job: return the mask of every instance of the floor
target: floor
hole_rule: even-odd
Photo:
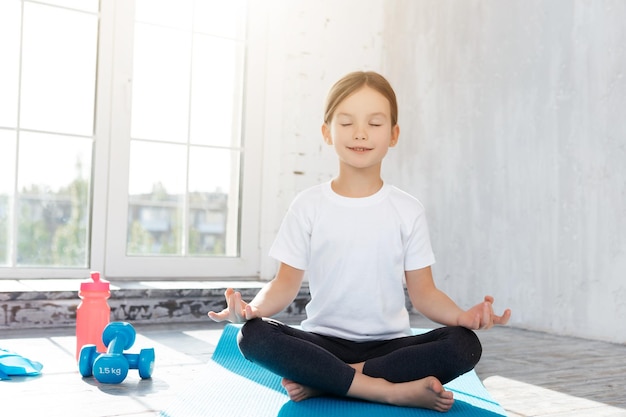
[[[140,348],[155,347],[157,359],[152,379],[140,380],[137,370],[131,370],[124,382],[114,385],[100,384],[92,378],[81,378],[75,363],[75,338],[71,329],[29,329],[5,331],[0,334],[0,348],[13,351],[44,364],[43,375],[35,377],[15,377],[9,381],[0,381],[0,415],[29,415],[98,417],[121,416],[141,417],[156,416],[203,371],[204,365],[210,358],[221,332],[222,325],[207,320],[205,324],[145,325],[137,326],[137,340],[129,352],[138,352]],[[484,345],[484,353],[476,371],[494,398],[506,409],[510,416],[626,416],[626,346],[551,335],[504,327],[478,333]],[[414,327],[429,327],[430,323],[415,315],[412,323]]]

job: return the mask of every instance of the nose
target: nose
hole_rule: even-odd
[[[367,140],[367,136],[363,129],[359,127],[355,133],[355,140]]]

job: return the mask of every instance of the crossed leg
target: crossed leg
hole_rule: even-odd
[[[352,397],[375,402],[445,411],[450,409],[454,401],[452,393],[444,389],[443,384],[472,368],[480,357],[480,343],[473,332],[459,328],[446,328],[438,329],[425,335],[396,339],[389,342],[376,342],[368,345],[318,335],[290,327],[271,319],[256,319],[245,323],[239,336],[239,347],[246,358],[283,377],[283,385],[292,401],[301,401],[315,396],[328,394]],[[358,355],[366,354],[360,362],[355,361],[354,351],[361,351]]]
[[[454,401],[452,392],[446,390],[436,377],[427,377],[419,380],[402,383],[392,383],[380,378],[372,378],[357,372],[346,396],[396,405],[424,408],[442,412],[448,411],[452,406]],[[325,394],[324,392],[303,385],[283,377],[282,384],[291,400],[297,402]]]

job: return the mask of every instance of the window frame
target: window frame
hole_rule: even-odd
[[[130,278],[153,279],[177,277],[196,278],[241,278],[258,276],[259,262],[259,219],[256,213],[260,198],[260,183],[262,140],[252,140],[246,132],[262,132],[263,120],[262,92],[258,87],[263,85],[264,75],[258,68],[264,68],[264,46],[265,19],[258,17],[264,15],[263,8],[255,5],[254,1],[249,2],[249,16],[255,16],[255,20],[249,18],[244,76],[244,95],[242,138],[243,151],[241,164],[240,219],[239,255],[235,257],[225,257],[129,256],[125,255],[127,223],[115,219],[126,219],[128,210],[128,197],[127,188],[129,172],[130,130],[130,100],[132,65],[132,21],[131,2],[117,1],[116,20],[116,31],[113,41],[114,45],[123,48],[124,52],[116,51],[116,59],[112,68],[112,88],[110,146],[110,154],[115,156],[115,160],[109,158],[109,177],[110,182],[107,202],[106,257],[104,268],[107,276],[119,279]]]
[[[89,231],[88,235],[89,253],[87,257],[88,267],[18,266],[0,266],[0,280],[21,279],[45,279],[84,278],[98,264],[94,251],[93,244],[96,240],[93,233],[93,213],[91,213],[88,225]],[[93,202],[95,186],[95,156],[96,137],[95,120],[98,116],[94,115],[94,130],[91,135],[92,147],[92,174],[90,181],[89,200]],[[82,13],[94,14],[93,12],[52,3],[40,3],[45,6],[57,9],[66,9]],[[55,135],[60,133],[52,131],[43,131],[28,129],[18,126],[16,131],[42,133]],[[94,108],[94,112],[98,113],[98,80],[97,75],[94,87],[96,90]],[[16,212],[12,212],[12,219],[13,237],[17,238]],[[98,49],[103,25],[98,22],[96,51]],[[15,193],[11,198],[14,211],[17,206],[16,201],[18,197]],[[88,139],[87,135],[70,133],[66,135]],[[102,62],[96,55],[96,75]],[[21,56],[24,45],[19,44],[19,53]],[[24,0],[22,0],[20,8],[24,10]],[[29,0],[29,3],[38,3],[37,1]],[[20,38],[22,33],[23,28],[20,28]],[[21,74],[18,82],[22,82]],[[103,4],[109,0],[103,0]]]
[[[240,191],[239,255],[235,257],[126,256],[126,220],[128,213],[128,184],[130,145],[130,101],[132,65],[133,11],[135,2],[124,0],[102,0],[98,36],[98,56],[96,86],[96,101],[92,171],[90,254],[88,268],[30,268],[18,267],[0,268],[0,279],[55,278],[85,278],[90,270],[102,271],[105,276],[117,280],[206,279],[255,279],[259,277],[260,263],[260,218],[263,135],[265,119],[265,79],[268,8],[255,1],[248,2],[248,19],[245,51],[242,144]]]

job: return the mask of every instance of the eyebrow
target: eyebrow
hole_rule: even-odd
[[[385,117],[387,117],[385,113],[383,112],[376,112],[368,115],[368,117],[379,117],[379,116],[387,118]],[[335,116],[339,117],[342,116],[347,117],[351,117],[354,115],[347,113],[345,113],[341,112],[343,113],[339,113]]]

